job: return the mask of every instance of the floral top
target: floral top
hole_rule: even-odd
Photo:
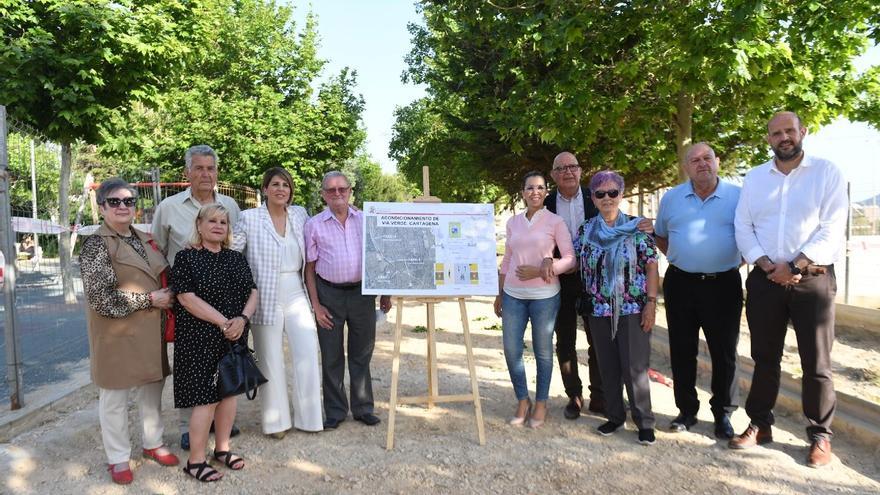
[[[595,317],[612,317],[611,295],[600,292],[604,275],[602,271],[605,252],[602,248],[585,241],[585,226],[590,222],[601,221],[601,217],[595,217],[584,222],[578,230],[577,236],[574,241],[575,254],[579,262],[579,270],[585,293],[588,295],[592,310],[590,314]],[[633,243],[624,243],[624,249],[631,249],[635,245],[636,253],[635,273],[631,273],[629,265],[624,265],[624,291],[623,304],[620,310],[620,315],[638,314],[647,302],[647,282],[646,269],[648,263],[656,263],[658,259],[657,249],[652,237],[642,232],[638,232],[633,237]]]

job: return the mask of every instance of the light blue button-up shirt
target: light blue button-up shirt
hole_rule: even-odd
[[[738,267],[742,259],[735,240],[734,220],[741,187],[719,180],[716,190],[704,200],[695,194],[691,181],[678,185],[667,192],[661,200],[659,212],[655,224],[655,234],[668,239],[667,259],[672,264],[684,271],[695,273],[708,273],[723,272]]]

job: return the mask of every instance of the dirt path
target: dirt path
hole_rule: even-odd
[[[241,400],[238,421],[245,433],[234,441],[234,448],[246,457],[248,465],[243,472],[229,473],[215,488],[227,493],[428,493],[601,493],[605,494],[678,493],[880,493],[880,446],[874,451],[849,444],[845,438],[834,439],[835,460],[827,469],[815,470],[804,467],[805,446],[802,417],[781,415],[774,433],[776,444],[746,452],[733,452],[714,440],[708,410],[701,411],[701,422],[692,433],[674,434],[658,431],[658,442],[649,448],[637,444],[633,427],[604,439],[593,432],[601,418],[586,416],[576,421],[564,420],[561,411],[566,402],[557,373],[551,388],[551,414],[545,428],[534,430],[506,426],[506,417],[513,412],[514,400],[501,350],[500,331],[489,329],[496,321],[488,297],[469,302],[488,445],[477,446],[472,408],[464,404],[446,404],[427,410],[417,407],[399,408],[395,451],[384,451],[392,342],[389,324],[379,329],[373,371],[378,412],[384,423],[369,428],[349,419],[334,431],[317,434],[294,432],[281,441],[259,435],[258,403]],[[105,470],[96,409],[96,392],[90,386],[52,420],[0,446],[0,493],[154,493],[173,494],[200,493],[206,489],[179,471],[143,461],[136,447],[133,457],[134,485],[127,488],[112,485]],[[441,393],[467,393],[469,386],[456,304],[445,303],[438,307],[438,347]],[[410,331],[414,325],[425,325],[424,309],[408,304],[404,316],[406,323],[401,384],[401,395],[422,395],[425,390],[425,334]],[[671,389],[654,383],[651,390],[659,427],[666,426],[675,413]],[[176,410],[164,412],[167,442],[177,449]],[[738,431],[748,423],[745,414],[738,410],[732,419]],[[164,405],[171,405],[171,382],[166,385]],[[668,373],[667,365],[657,358],[653,366]],[[534,381],[534,360],[527,361],[530,379]],[[132,432],[137,446],[140,432]]]

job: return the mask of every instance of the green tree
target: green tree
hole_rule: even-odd
[[[384,174],[379,164],[373,160],[361,150],[354,158],[348,161],[342,171],[352,180],[353,190],[353,202],[359,208],[363,208],[364,202],[406,202],[419,195],[418,189],[400,174]]]
[[[59,182],[59,204],[61,224],[70,222],[69,194],[72,155],[71,144],[77,140],[98,143],[100,125],[115,112],[128,108],[133,100],[146,99],[155,94],[163,78],[175,68],[186,49],[186,30],[178,30],[178,24],[188,13],[185,4],[175,0],[42,0],[38,1],[0,0],[0,31],[2,38],[0,49],[0,102],[8,106],[9,116],[32,126],[62,145],[62,161]],[[70,271],[70,233],[65,231],[60,237],[60,253],[65,300],[71,301],[75,298]]]
[[[425,1],[421,4],[426,26],[410,26],[414,43],[405,79],[428,85],[428,97],[399,111],[391,151],[409,178],[424,163],[449,176],[450,183],[498,184],[512,194],[525,170],[547,170],[554,155],[564,148],[576,152],[588,174],[607,167],[622,171],[630,184],[660,187],[677,179],[679,161],[692,139],[711,141],[728,168],[745,167],[759,162],[766,153],[765,124],[771,113],[784,108],[798,111],[813,130],[839,116],[878,120],[880,73],[876,67],[859,76],[850,61],[865,50],[872,35],[877,41],[878,2],[870,0],[773,2],[705,0],[685,2],[624,2],[551,0],[540,2]]]
[[[100,153],[117,164],[147,168],[160,167],[165,177],[176,180],[182,177],[184,151],[193,144],[207,143],[219,151],[221,180],[257,186],[264,170],[273,166],[285,166],[296,179],[298,195],[311,196],[318,186],[317,181],[325,171],[352,157],[366,136],[359,124],[364,102],[354,91],[357,75],[345,69],[319,86],[316,82],[325,63],[317,57],[317,31],[313,16],[308,16],[300,32],[292,21],[292,8],[260,0],[216,0],[203,6],[194,16],[193,32],[200,33],[186,58],[185,67],[168,91],[158,96],[155,105],[137,105],[132,112],[120,113],[105,128]]]

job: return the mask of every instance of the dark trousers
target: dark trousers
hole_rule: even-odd
[[[376,314],[375,295],[362,295],[359,287],[348,289],[334,288],[318,277],[317,284],[319,302],[332,314],[333,329],[318,328],[318,335],[321,352],[323,400],[325,416],[329,419],[344,420],[348,414],[349,404],[346,398],[344,379],[346,359],[343,328],[344,323],[348,325],[347,355],[350,383],[350,401],[352,414],[357,417],[374,411],[374,404],[370,370],[370,363],[375,344]]]
[[[589,317],[590,327],[594,333],[594,340],[597,351],[597,357],[603,383],[606,403],[606,415],[609,421],[621,424],[625,422],[626,413],[622,388],[625,387],[630,406],[633,421],[639,429],[652,429],[656,423],[652,410],[648,372],[651,349],[651,333],[643,331],[640,326],[641,314],[619,316],[617,333],[612,340],[612,317]]]
[[[581,298],[583,287],[578,273],[559,275],[561,289],[560,294],[560,306],[554,327],[554,332],[556,336],[556,353],[562,379],[567,397],[583,396],[583,387],[579,374],[576,348],[577,328],[577,320],[579,313],[579,302]],[[584,327],[588,344],[588,363],[590,400],[603,401],[603,397],[601,377],[588,321],[584,318]]]
[[[746,313],[751,335],[751,352],[755,367],[751,388],[745,406],[752,423],[760,427],[771,426],[774,422],[773,412],[780,385],[780,366],[788,324],[790,320],[795,331],[802,370],[802,407],[809,424],[807,428],[808,438],[832,436],[831,425],[836,406],[836,397],[833,385],[830,355],[834,339],[834,298],[836,294],[836,280],[832,266],[826,274],[804,276],[798,284],[784,287],[767,280],[765,272],[755,266],[747,279]]]
[[[738,270],[731,270],[708,278],[682,271],[671,265],[664,276],[663,287],[668,328],[675,403],[682,414],[696,416],[700,406],[696,390],[697,360],[699,348],[699,331],[702,326],[712,362],[712,370],[710,407],[715,418],[733,412],[737,407],[734,402],[739,393],[736,381],[737,351],[743,302],[742,281]]]

